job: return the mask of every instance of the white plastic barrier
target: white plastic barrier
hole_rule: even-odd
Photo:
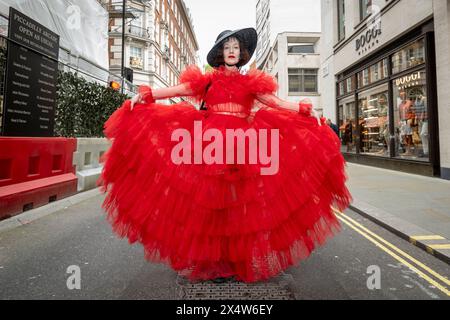
[[[100,175],[103,165],[99,161],[100,157],[109,149],[110,143],[106,138],[77,138],[77,150],[74,154],[73,160],[73,164],[76,168],[76,173],[78,180],[78,192],[96,188],[96,182]]]

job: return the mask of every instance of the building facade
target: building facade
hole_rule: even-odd
[[[449,99],[450,61],[450,0],[322,0],[322,72],[324,111],[339,125],[343,153],[348,161],[408,172],[450,179],[450,129],[446,122],[450,117]]]
[[[125,36],[125,67],[133,70],[133,85],[147,84],[154,88],[159,88],[177,85],[180,73],[190,64],[198,64],[198,44],[193,27],[193,22],[188,9],[183,0],[127,0]],[[110,35],[109,46],[110,70],[119,74],[121,73],[122,45],[122,0],[106,0],[110,14],[109,37]],[[177,97],[170,102],[179,102]]]
[[[258,35],[258,44],[256,50],[256,64],[258,69],[262,69],[263,65],[265,64],[272,46],[275,42],[276,37],[281,33],[286,32],[294,32],[298,31],[307,32],[320,32],[321,28],[320,21],[320,3],[316,0],[258,0],[256,4],[256,28]]]
[[[322,109],[320,95],[321,90],[320,61],[320,41],[321,33],[283,32],[276,37],[273,45],[270,46],[270,50],[263,66],[262,69],[274,76],[277,80],[279,86],[277,95],[282,99],[294,102],[297,102],[306,97],[311,99],[316,110],[320,111]]]

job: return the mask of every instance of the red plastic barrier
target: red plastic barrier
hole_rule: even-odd
[[[76,138],[42,138],[0,137],[0,220],[22,212],[77,193],[77,179],[73,163],[73,154],[76,149]]]

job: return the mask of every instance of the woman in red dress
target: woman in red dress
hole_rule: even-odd
[[[189,66],[180,77],[180,85],[168,88],[157,89],[141,86],[139,95],[127,101],[106,121],[104,133],[114,143],[104,156],[105,164],[98,183],[107,194],[103,206],[114,229],[120,236],[129,238],[130,243],[139,242],[143,245],[147,260],[169,264],[177,272],[193,281],[232,277],[239,281],[250,282],[260,281],[272,277],[309,256],[316,246],[324,243],[327,237],[339,230],[339,224],[332,210],[332,204],[342,210],[348,207],[352,197],[346,187],[345,162],[340,152],[340,141],[331,129],[313,116],[312,106],[304,101],[298,104],[284,101],[275,96],[277,85],[272,77],[259,70],[252,70],[242,75],[239,68],[249,61],[256,48],[257,36],[253,28],[222,32],[208,55],[208,62],[215,70],[204,75],[197,66]],[[206,110],[197,110],[189,101],[168,106],[156,103],[155,100],[188,95],[199,102],[204,101]],[[244,132],[244,143],[235,143],[238,136]],[[260,109],[252,110],[257,103]]]

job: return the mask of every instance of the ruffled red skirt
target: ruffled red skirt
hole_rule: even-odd
[[[194,281],[233,276],[239,281],[254,282],[272,277],[310,255],[316,246],[324,243],[327,238],[339,230],[339,224],[331,208],[332,204],[342,210],[348,207],[351,197],[345,185],[345,162],[340,152],[340,141],[327,125],[319,126],[315,118],[307,118],[292,112],[269,109],[259,110],[251,120],[225,115],[219,115],[197,110],[188,102],[169,106],[157,104],[135,106],[132,112],[128,101],[109,118],[105,125],[105,135],[113,141],[111,148],[104,154],[104,167],[98,183],[107,194],[103,206],[115,231],[122,237],[127,237],[131,243],[140,242],[144,246],[146,257],[149,261],[166,263],[179,273]],[[217,129],[225,135],[226,129],[279,129],[279,166],[277,174],[261,175],[261,163],[252,164],[247,161],[243,164],[174,164],[171,151],[179,142],[171,139],[174,129],[183,129],[194,137],[195,123],[201,123],[202,131]]]

